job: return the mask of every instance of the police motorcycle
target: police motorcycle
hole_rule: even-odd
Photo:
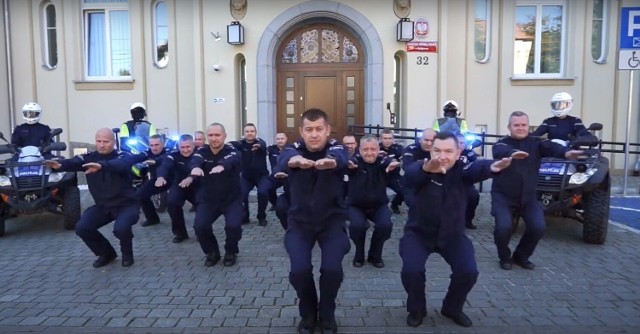
[[[158,130],[158,134],[160,134],[163,138],[164,143],[164,147],[167,152],[170,152],[179,148],[178,145],[179,140],[180,136],[176,134],[172,134],[169,130],[168,128],[163,128],[165,129]]]
[[[64,227],[69,230],[73,230],[81,215],[80,191],[77,185],[77,174],[73,172],[58,172],[47,167],[44,163],[45,157],[54,151],[66,151],[66,144],[62,142],[50,142],[55,136],[57,139],[62,130],[58,128],[52,130],[47,140],[39,147],[33,146],[17,147],[9,143],[0,131],[0,137],[6,144],[0,144],[0,154],[12,154],[14,158],[0,162],[0,237],[5,234],[5,222],[8,218],[23,214],[35,214],[50,211],[64,216]]]
[[[123,152],[127,152],[135,155],[147,151],[149,147],[148,141],[143,138],[132,136],[134,137],[119,138],[118,133],[119,135],[120,129],[118,128],[113,128],[112,130],[115,134],[118,151]],[[133,186],[136,188],[140,186],[145,182],[151,180],[152,176],[149,172],[149,167],[145,162],[135,164],[131,169],[133,177]],[[165,191],[158,194],[151,195],[151,199],[157,212],[165,212],[167,207],[167,192]],[[165,148],[167,143],[165,140]]]
[[[583,224],[583,241],[592,244],[603,244],[606,240],[609,215],[611,181],[609,171],[609,160],[601,154],[599,139],[592,134],[586,136],[571,138],[569,142],[558,140],[552,140],[565,146],[584,151],[584,155],[576,160],[572,160],[553,158],[543,158],[539,170],[537,181],[536,195],[544,210],[545,215],[571,219]],[[590,131],[598,131],[602,129],[602,123],[593,123],[586,129]],[[514,232],[519,220],[516,214],[514,218]]]

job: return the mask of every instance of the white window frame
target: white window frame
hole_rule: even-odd
[[[594,62],[598,64],[603,64],[607,63],[608,55],[609,30],[610,18],[610,14],[611,0],[602,0],[603,10],[602,25],[602,29],[600,39],[600,54],[598,58],[593,59]],[[592,15],[592,28],[593,30],[593,23],[596,19]],[[592,6],[592,14],[593,14],[594,3],[591,0]],[[596,33],[592,30],[592,35]]]
[[[42,20],[42,56],[43,68],[50,70],[57,68],[57,64],[59,60],[57,57],[58,47],[57,40],[56,41],[56,64],[52,64],[51,58],[50,47],[51,42],[49,38],[49,32],[52,30],[56,32],[56,40],[57,36],[58,28],[57,30],[58,14],[57,9],[53,3],[49,1],[47,1],[42,4],[41,8]],[[55,16],[56,26],[50,27],[49,25],[50,23],[48,19],[47,11],[51,6],[54,11]]]
[[[492,0],[475,0],[475,4],[479,1],[485,1],[486,10],[485,17],[486,17],[485,38],[486,41],[485,46],[485,54],[484,58],[480,59],[475,58],[475,13],[474,16],[474,57],[476,62],[479,63],[484,64],[489,62],[491,57],[491,46],[492,18],[491,14],[492,10]]]
[[[514,70],[513,79],[557,79],[566,77],[567,51],[567,46],[568,4],[566,0],[518,0],[514,7],[514,21],[513,30],[515,33],[515,12],[517,7],[524,6],[529,7],[536,6],[536,24],[534,65],[535,69],[534,73],[526,73],[516,74]],[[560,60],[560,68],[559,73],[540,73],[541,59],[542,29],[542,10],[543,6],[562,6],[562,22]],[[514,47],[512,47],[513,61],[515,57],[515,34],[513,39]]]
[[[82,0],[82,9],[83,39],[84,76],[86,81],[111,81],[132,80],[132,73],[126,76],[116,75],[107,73],[105,76],[89,76],[89,55],[88,42],[89,31],[88,18],[90,13],[105,13],[105,19],[106,65],[107,72],[111,71],[112,64],[112,60],[110,56],[111,52],[111,38],[109,37],[110,25],[109,13],[112,11],[125,11],[129,14],[129,0]],[[130,44],[130,66],[133,68],[132,49]],[[129,18],[129,31],[130,33],[129,40],[131,43],[131,21]]]
[[[154,66],[160,69],[166,68],[168,66],[169,56],[170,55],[169,51],[169,6],[166,0],[157,0],[152,3],[153,40],[152,42],[153,46],[153,50],[152,50]],[[163,61],[163,60],[158,58],[158,49],[160,45],[159,42],[158,31],[161,27],[159,25],[157,17],[158,7],[160,4],[164,4],[166,11],[166,26],[164,26],[167,32],[167,59]]]

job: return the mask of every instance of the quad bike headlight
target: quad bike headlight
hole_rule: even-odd
[[[51,183],[56,183],[62,180],[62,179],[66,173],[67,172],[56,172],[58,173],[53,173],[49,174],[48,182]]]
[[[1,176],[0,177],[0,187],[4,187],[9,186],[11,185],[11,181],[9,177],[3,175]]]
[[[597,170],[598,169],[593,168],[589,169],[588,169],[584,172],[577,172],[572,174],[569,181],[569,184],[580,185],[584,183],[593,175],[594,175]]]

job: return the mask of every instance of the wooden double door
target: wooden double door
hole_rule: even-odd
[[[362,75],[362,71],[337,71],[311,71],[289,72],[280,73],[279,80],[279,85],[282,89],[278,101],[278,112],[277,131],[286,133],[290,141],[299,138],[300,117],[304,111],[313,108],[319,108],[328,114],[332,130],[331,137],[340,141],[348,133],[349,125],[363,124],[364,120],[363,114]]]
[[[277,84],[277,131],[286,133],[290,142],[299,138],[300,117],[304,111],[313,108],[319,108],[328,114],[332,130],[331,137],[341,141],[351,125],[364,123],[364,70],[362,49],[354,36],[337,26],[325,23],[319,23],[302,27],[285,37],[278,51],[280,56],[277,66],[278,79]]]

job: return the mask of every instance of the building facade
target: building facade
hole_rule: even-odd
[[[341,138],[351,124],[377,124],[392,127],[425,128],[442,115],[441,106],[448,99],[456,100],[472,131],[505,134],[509,114],[517,109],[529,113],[532,126],[551,116],[548,103],[553,94],[564,90],[573,96],[575,104],[572,115],[581,117],[585,123],[599,122],[605,126],[600,135],[606,141],[625,141],[629,95],[633,97],[630,142],[638,142],[640,73],[634,78],[635,89],[630,90],[630,70],[617,70],[621,7],[640,7],[640,0],[254,0],[3,0],[2,33],[6,41],[0,47],[0,77],[0,99],[6,112],[0,113],[0,130],[7,135],[15,125],[22,123],[21,106],[28,101],[37,101],[43,108],[42,122],[65,130],[62,139],[75,146],[93,142],[93,134],[100,127],[118,127],[129,118],[129,106],[136,101],[146,103],[149,121],[172,132],[191,133],[215,121],[225,125],[230,139],[239,138],[243,123],[255,122],[260,136],[269,142],[277,131],[296,136],[299,116],[306,108],[319,107],[329,112],[336,138]],[[622,155],[614,158],[614,168],[623,169]]]

